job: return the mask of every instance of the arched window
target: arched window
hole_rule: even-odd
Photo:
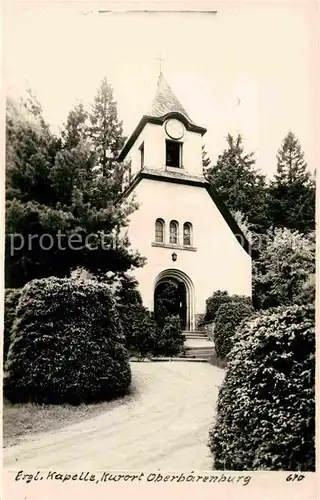
[[[163,243],[164,242],[165,224],[163,219],[159,218],[158,218],[155,223],[155,241],[159,243]]]
[[[186,246],[191,246],[192,238],[192,224],[189,222],[185,222],[183,228],[183,245]]]
[[[170,244],[178,244],[178,234],[179,226],[177,221],[171,221],[170,224]]]

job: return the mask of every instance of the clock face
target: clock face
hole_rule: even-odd
[[[165,127],[166,133],[173,139],[180,139],[183,137],[184,133],[184,125],[179,121],[175,119],[171,119],[166,122]]]

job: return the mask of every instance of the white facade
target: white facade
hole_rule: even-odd
[[[251,295],[251,258],[244,247],[238,241],[234,233],[235,224],[231,224],[232,229],[215,202],[209,185],[202,176],[202,136],[206,130],[195,125],[186,114],[169,87],[160,77],[157,95],[154,106],[155,114],[145,116],[142,120],[124,148],[121,159],[131,159],[132,184],[123,195],[128,200],[133,199],[139,203],[139,208],[131,215],[128,230],[128,234],[131,246],[147,259],[145,266],[132,272],[138,281],[144,304],[150,310],[154,310],[154,293],[158,282],[168,279],[174,280],[185,287],[184,306],[186,313],[185,329],[195,330],[197,316],[205,312],[206,300],[215,290],[226,290],[231,294]],[[168,166],[169,160],[166,151],[166,140],[181,143],[181,160],[179,166]],[[179,236],[177,243],[170,243],[169,236],[170,221],[176,221],[179,225]],[[165,224],[165,232],[163,241],[156,241],[155,224],[157,219],[162,219]],[[186,222],[192,224],[192,238],[190,244],[184,244],[183,227]],[[170,124],[178,128],[177,138],[169,137],[167,123],[173,116],[175,124]],[[161,115],[166,97],[168,104],[163,116]]]
[[[151,169],[166,170],[165,145],[165,141],[168,137],[165,131],[165,127],[157,124],[147,123],[135,142],[130,152],[131,166],[132,176],[140,171],[141,167],[141,149],[142,143],[144,148],[144,166]],[[202,138],[200,134],[192,131],[186,131],[183,140],[179,141],[183,144],[183,156],[182,161],[184,171],[192,175],[202,175]]]
[[[251,296],[251,258],[239,243],[205,188],[154,180],[142,179],[133,192],[140,204],[139,209],[132,214],[128,231],[129,238],[133,249],[139,249],[141,254],[147,258],[145,267],[134,270],[134,274],[138,281],[144,304],[148,309],[153,310],[154,304],[154,290],[159,274],[168,269],[176,269],[186,274],[193,283],[194,291],[194,316],[191,321],[190,329],[195,328],[195,315],[204,313],[206,300],[215,290],[226,290],[231,294],[240,294]],[[169,223],[172,219],[178,221],[180,232],[179,239],[182,243],[182,230],[184,222],[191,222],[193,230],[192,241],[192,249],[185,249],[181,246],[169,245]],[[166,226],[166,242],[169,247],[153,246],[155,239],[155,222],[158,217],[164,219]],[[172,261],[172,255],[175,251],[178,260]]]

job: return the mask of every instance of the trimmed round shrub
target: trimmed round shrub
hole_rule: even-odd
[[[124,330],[126,334],[126,346],[131,353],[141,356],[174,356],[179,354],[182,350],[184,344],[185,338],[182,333],[181,322],[179,316],[169,316],[164,319],[164,323],[161,329],[155,319],[154,314],[149,312],[145,307],[132,307],[122,311],[122,321],[124,325]]]
[[[169,313],[170,307],[174,305],[173,298],[176,294],[176,288],[169,284],[165,283],[164,292],[160,299],[161,312],[160,316],[156,317],[157,312],[153,314],[143,306],[141,296],[137,288],[138,282],[130,277],[124,276],[121,281],[115,292],[116,302],[126,341],[126,346],[130,353],[136,355],[144,357],[149,356],[174,356],[179,354],[182,350],[185,338],[182,334],[181,322],[179,317]]]
[[[250,297],[243,296],[239,295],[231,295],[226,291],[216,290],[206,301],[206,306],[205,321],[215,321],[217,312],[221,305],[226,303],[238,301],[248,303],[246,304],[251,304],[251,300]]]
[[[163,328],[158,330],[155,337],[154,354],[161,356],[175,356],[181,353],[184,345],[185,337],[182,332],[181,321],[179,316],[175,316],[167,316],[164,320]]]
[[[16,289],[5,289],[4,306],[4,327],[3,350],[3,357],[4,361],[6,361],[10,343],[11,341],[11,332],[16,315],[16,310],[22,291],[21,287]]]
[[[162,282],[157,285],[155,292],[155,310],[154,308],[155,319],[158,325],[161,329],[164,327],[165,323],[167,317],[177,315],[179,311],[179,301],[178,290],[176,286],[172,283],[168,282]]]
[[[155,348],[155,344],[157,336],[157,325],[154,319],[148,310],[142,306],[138,307],[126,307],[122,312],[122,321],[124,325],[124,329],[126,336],[126,344],[128,349],[132,352],[141,356],[153,355]]]
[[[113,398],[124,395],[128,390],[131,380],[131,373],[120,320],[111,293],[105,285],[89,280],[84,281],[69,279],[47,278],[32,281],[24,287],[17,310],[17,317],[12,330],[12,342],[9,350],[4,381],[4,394],[12,402],[64,403],[78,404],[84,402],[94,402]]]
[[[137,288],[138,282],[134,279],[124,275],[118,288],[115,292],[116,304],[121,321],[125,339],[125,344],[127,348],[131,353],[136,355],[145,356],[152,353],[154,349],[154,339],[157,326],[149,311],[142,305],[142,300],[141,295]]]
[[[315,333],[314,329],[315,311],[313,306],[293,306],[268,311],[242,324],[241,332],[236,333],[235,344],[230,354],[226,376],[219,392],[216,422],[209,436],[209,446],[214,456],[214,468],[220,470],[274,470],[315,471]]]
[[[240,301],[236,302],[231,302],[221,305],[217,311],[213,337],[214,339],[215,349],[217,356],[221,359],[225,359],[233,346],[235,333],[242,320],[253,314],[253,308],[245,302]]]

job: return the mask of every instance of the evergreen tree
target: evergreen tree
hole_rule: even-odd
[[[57,153],[54,165],[50,173],[50,178],[56,197],[59,202],[59,206],[63,207],[71,206],[79,190],[82,194],[83,203],[87,203],[91,201],[94,188],[96,181],[97,175],[94,170],[95,162],[95,155],[89,149],[86,143],[80,143],[79,145],[69,150],[63,149]]]
[[[202,149],[202,162],[204,175],[206,173],[208,169],[211,165],[211,161],[210,157],[209,157],[205,147],[203,144]]]
[[[118,118],[116,103],[113,98],[113,90],[104,77],[93,102],[92,108],[89,114],[89,119],[88,136],[96,155],[96,165],[102,176],[108,178],[112,184],[112,191],[114,198],[121,192],[124,175],[124,166],[118,163],[118,157],[125,141],[123,134],[122,122]]]
[[[132,267],[142,265],[144,261],[138,253],[131,250],[127,235],[121,230],[127,225],[127,217],[135,207],[131,203],[118,206],[110,200],[114,200],[114,188],[113,179],[101,176],[96,168],[97,156],[86,136],[84,113],[80,106],[69,115],[62,140],[56,138],[45,123],[40,106],[17,106],[9,100],[7,116],[7,196],[6,219],[6,287],[20,287],[32,279],[50,276],[67,277],[71,271],[80,267],[102,278],[108,271],[121,274]]]
[[[87,136],[88,122],[88,113],[85,109],[83,103],[77,103],[74,107],[69,113],[65,126],[62,132],[63,144],[66,149],[70,149],[77,146],[80,143],[85,140]]]
[[[242,137],[239,134],[235,139],[232,135],[228,134],[227,139],[228,148],[223,151],[218,157],[217,163],[205,169],[205,176],[216,190],[231,211],[236,212],[240,211],[248,221],[250,229],[260,232],[264,230],[268,225],[266,210],[266,187],[265,176],[260,173],[254,168],[255,160],[252,153],[246,154],[243,147]]]
[[[80,188],[84,204],[90,202],[98,209],[102,209],[109,205],[111,200],[115,199],[114,184],[114,178],[106,177],[102,176],[98,164],[98,155],[94,145],[90,137],[91,130],[90,125],[89,114],[85,109],[82,103],[79,103],[69,112],[65,126],[61,133],[63,147],[55,159],[55,165],[51,172],[51,179],[58,194],[59,203],[64,203],[71,204]]]
[[[314,229],[315,225],[315,180],[309,171],[307,171],[307,165],[304,159],[304,154],[299,141],[292,132],[289,132],[283,141],[277,155],[277,171],[269,186],[268,207],[269,217],[271,224],[277,227],[286,227],[293,230],[298,230],[303,232],[307,232]]]
[[[49,174],[54,162],[56,153],[61,147],[60,141],[51,134],[48,126],[43,119],[41,107],[36,99],[33,99],[31,92],[27,100],[17,103],[8,98],[6,105],[6,196],[7,200],[15,198],[25,202],[32,200],[42,203],[54,202],[54,194],[49,181]]]
[[[315,232],[304,235],[297,231],[293,231],[287,228],[277,228],[273,231],[268,229],[265,244],[261,245],[258,258],[253,261],[253,299],[255,307],[259,309],[264,309],[286,305],[290,306],[296,304],[306,303],[314,301],[313,290],[314,289],[313,278],[315,274]]]

